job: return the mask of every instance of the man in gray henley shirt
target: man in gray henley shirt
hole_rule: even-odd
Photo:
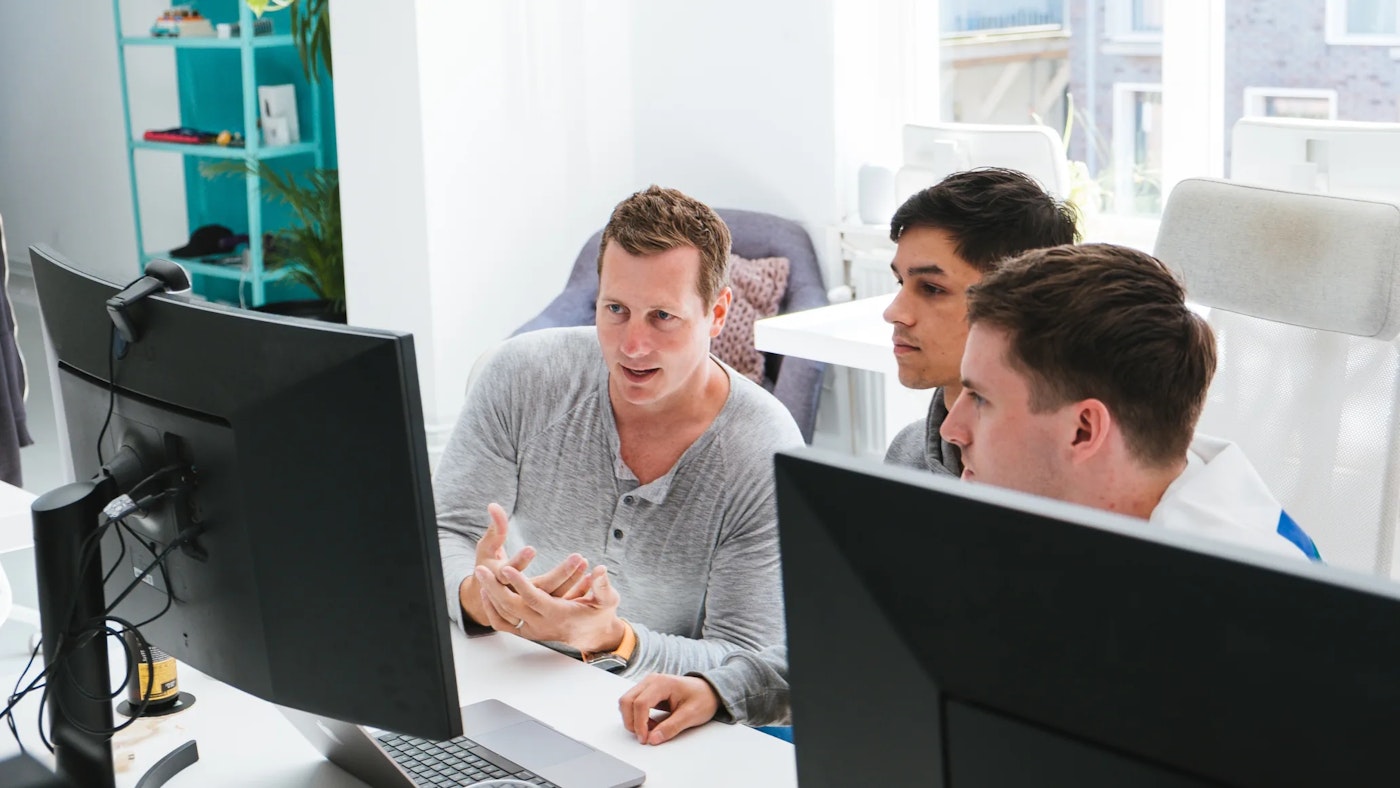
[[[631,674],[716,668],[729,653],[783,643],[784,633],[772,458],[776,450],[802,445],[800,433],[787,409],[763,389],[708,355],[709,341],[721,328],[731,295],[724,282],[730,242],[727,229],[710,208],[673,190],[652,188],[618,204],[602,238],[597,328],[546,329],[510,339],[481,364],[434,480],[448,607],[469,630],[487,627],[575,649],[589,662]],[[521,572],[532,562],[549,570],[527,579]]]

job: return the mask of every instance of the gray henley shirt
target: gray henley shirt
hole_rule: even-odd
[[[608,374],[593,327],[539,330],[510,339],[481,364],[433,481],[448,607],[460,624],[462,613],[457,589],[475,566],[475,545],[490,523],[486,504],[498,501],[510,515],[507,553],[531,544],[538,552],[527,574],[545,571],[576,551],[593,565],[606,564],[621,599],[618,614],[632,625],[639,640],[626,674],[661,672],[678,674],[717,667],[727,654],[785,642],[773,465],[774,452],[803,444],[800,432],[785,406],[760,387],[725,366],[730,380],[730,396],[712,423],[663,477],[643,486],[621,459],[619,439],[608,392]]]

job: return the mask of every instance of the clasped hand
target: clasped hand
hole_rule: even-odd
[[[488,507],[491,523],[477,546],[475,571],[463,582],[459,593],[462,606],[469,616],[478,623],[534,640],[562,642],[586,652],[605,652],[618,648],[626,628],[616,613],[620,598],[610,581],[606,567],[600,565],[590,570],[583,556],[574,554],[543,574],[528,579],[522,572],[535,557],[535,550],[527,545],[513,557],[508,557],[504,549],[508,527],[508,518],[502,506],[492,502]]]

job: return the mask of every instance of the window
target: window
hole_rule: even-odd
[[[1162,205],[1162,105],[1160,84],[1116,83],[1113,94],[1114,118],[1112,136],[1114,181],[1113,212],[1128,215],[1155,215],[1160,213]]]
[[[1039,28],[1058,30],[1065,26],[1066,0],[944,0],[941,4],[941,36],[947,38]]]
[[[1249,87],[1244,89],[1244,115],[1255,117],[1286,117],[1319,120],[1335,120],[1337,116],[1337,91],[1328,89],[1312,89],[1265,87]]]
[[[1105,31],[1108,38],[1114,41],[1155,41],[1160,42],[1162,33],[1163,0],[1107,0],[1105,11]]]
[[[1400,44],[1400,0],[1326,0],[1326,42],[1333,45],[1371,45],[1390,46]]]

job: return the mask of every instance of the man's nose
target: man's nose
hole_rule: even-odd
[[[907,312],[906,308],[904,290],[902,285],[895,293],[890,303],[883,312],[883,319],[887,322],[893,324],[903,324],[908,325]]]
[[[629,357],[639,357],[645,355],[650,349],[649,329],[643,320],[629,319],[623,329],[623,340],[621,346],[622,353]]]
[[[966,446],[968,442],[966,424],[967,413],[970,406],[968,402],[969,398],[964,394],[960,394],[957,400],[949,406],[949,411],[939,430],[941,437],[948,442],[960,447]]]

